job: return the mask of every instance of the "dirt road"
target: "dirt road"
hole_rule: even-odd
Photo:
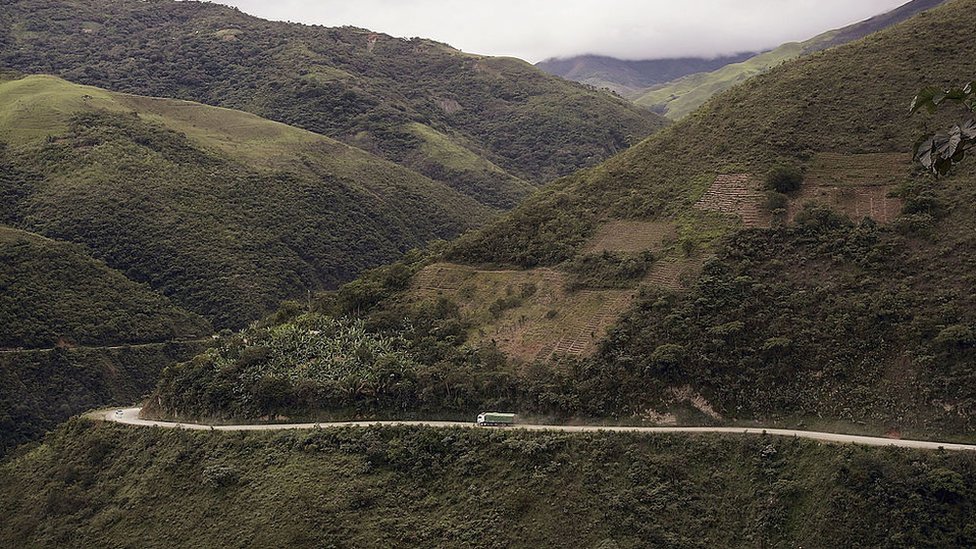
[[[729,427],[637,427],[615,426],[573,426],[521,424],[507,429],[518,429],[534,431],[550,431],[576,433],[591,432],[615,432],[657,434],[682,433],[701,434],[705,433],[749,435],[762,435],[802,438],[837,444],[857,444],[869,446],[885,446],[917,449],[957,451],[976,451],[976,445],[927,441],[897,439],[796,430]],[[210,425],[201,424],[169,422],[139,419],[140,408],[130,408],[119,411],[100,412],[97,417],[106,421],[135,426],[222,431],[261,431],[374,426],[418,426],[434,428],[479,428],[474,423],[435,421],[376,421],[276,424]]]

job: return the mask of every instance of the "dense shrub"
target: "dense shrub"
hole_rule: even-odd
[[[796,192],[801,187],[804,178],[802,170],[794,166],[778,165],[766,173],[764,180],[767,190],[774,191],[783,194],[788,194]]]
[[[630,549],[649,547],[968,547],[976,542],[971,526],[976,515],[976,459],[970,454],[834,445],[776,437],[545,433],[470,429],[354,428],[272,433],[209,433],[129,428],[75,420],[54,432],[38,450],[0,465],[1,546],[10,547],[53,546],[126,546],[139,539],[146,545],[220,547],[244,544],[250,547],[606,547]]]

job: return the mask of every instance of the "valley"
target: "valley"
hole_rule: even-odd
[[[976,545],[976,163],[972,162],[974,97],[976,0],[918,0],[859,24],[753,56],[627,63],[591,56],[545,64],[588,83],[570,83],[516,58],[474,54],[428,38],[402,38],[365,28],[264,20],[227,5],[166,0],[10,0],[0,13],[0,547],[65,547],[939,547]],[[597,87],[634,95],[649,85],[669,96],[646,99],[670,120]],[[491,410],[515,427],[479,427],[473,419]]]

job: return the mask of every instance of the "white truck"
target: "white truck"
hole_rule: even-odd
[[[489,412],[483,412],[478,415],[476,423],[479,426],[509,426],[515,424],[516,418],[516,414],[509,413]]]

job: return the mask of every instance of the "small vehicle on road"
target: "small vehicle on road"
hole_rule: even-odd
[[[488,412],[484,412],[478,415],[476,423],[479,426],[507,426],[515,424],[516,420],[516,414],[510,413]]]
[[[120,409],[115,411],[115,416],[117,417],[121,417],[124,415],[124,411]]]

